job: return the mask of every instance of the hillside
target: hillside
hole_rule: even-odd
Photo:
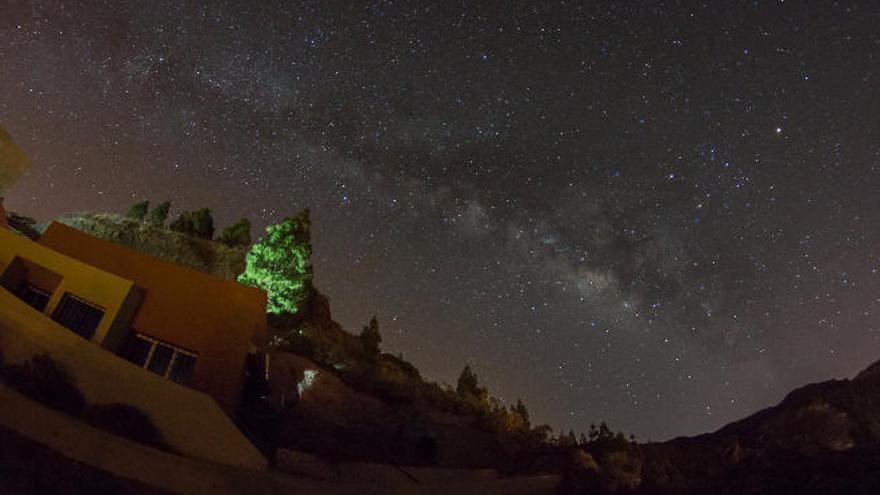
[[[653,459],[663,459],[663,465],[656,470],[657,476],[644,486],[643,493],[880,493],[880,360],[852,379],[832,380],[805,386],[791,392],[777,405],[763,410],[708,434],[643,446]]]
[[[490,468],[506,474],[553,472],[565,474],[563,493],[631,493],[654,494],[743,493],[880,493],[880,360],[851,380],[832,380],[795,389],[780,403],[711,433],[659,443],[637,444],[603,426],[578,439],[573,435],[551,436],[549,427],[531,425],[526,410],[505,406],[481,389],[471,397],[424,379],[416,368],[400,356],[370,351],[362,339],[333,320],[329,300],[315,289],[297,315],[269,315],[271,338],[269,381],[251,380],[238,418],[264,449],[275,453],[278,469],[290,469],[283,459],[309,457],[313,476],[333,472],[333,466],[349,462],[375,462],[391,465]],[[63,217],[60,221],[98,236],[192,268],[231,278],[241,271],[246,250],[191,237],[110,214],[80,214]]]
[[[463,397],[452,388],[424,380],[415,366],[394,354],[368,351],[360,337],[346,330],[332,318],[329,300],[314,288],[309,298],[297,315],[268,314],[272,346],[270,350],[271,377],[267,383],[251,383],[246,392],[248,401],[239,413],[250,430],[267,450],[292,449],[313,453],[332,461],[361,461],[471,468],[494,467],[509,472],[539,470],[539,464],[531,461],[527,451],[548,441],[549,426],[533,427],[527,417],[521,417],[482,390],[480,396]],[[219,242],[201,239],[136,220],[108,213],[81,213],[62,216],[58,221],[90,234],[193,269],[232,279],[243,271],[247,247],[233,248]]]
[[[55,220],[102,239],[120,244],[174,263],[228,279],[235,279],[244,269],[244,259],[247,252],[247,247],[230,247],[218,242],[197,238],[144,222],[108,213],[91,213],[85,212],[65,215]]]

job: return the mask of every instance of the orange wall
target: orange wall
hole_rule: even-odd
[[[66,292],[85,299],[104,308],[104,315],[91,340],[105,347],[116,338],[119,327],[126,331],[129,321],[121,321],[131,315],[121,310],[138,303],[139,294],[132,280],[99,269],[94,266],[48,248],[6,229],[0,229],[0,284],[12,291],[16,290],[21,277],[26,277],[40,285],[46,290],[54,290],[44,311],[48,315],[52,314]],[[47,271],[55,273],[61,278],[60,283],[53,281]]]
[[[94,237],[60,223],[51,223],[38,243],[104,270],[135,281],[136,285],[143,290],[143,301],[137,311],[131,325],[132,329],[199,354],[190,385],[213,396],[218,400],[230,405],[236,405],[240,395],[247,352],[252,342],[264,343],[266,334],[266,295],[264,291],[177,265]]]

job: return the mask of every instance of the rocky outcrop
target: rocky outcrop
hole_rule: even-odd
[[[222,243],[196,238],[147,223],[112,214],[100,213],[79,213],[62,216],[57,221],[107,241],[114,242],[167,261],[228,279],[235,279],[244,269],[248,247],[229,247]]]
[[[642,446],[643,453],[649,453],[654,479],[649,479],[638,489],[640,493],[880,493],[880,361],[869,367],[851,380],[834,380],[808,385],[791,392],[777,405],[730,424],[713,433]]]

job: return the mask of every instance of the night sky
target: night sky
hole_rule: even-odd
[[[880,2],[704,2],[460,2],[290,2],[36,1],[0,0],[0,122],[34,158],[33,168],[6,200],[7,208],[44,220],[71,210],[123,211],[136,199],[173,200],[176,211],[210,205],[220,227],[247,215],[256,230],[308,206],[312,210],[315,283],[329,296],[336,319],[355,332],[377,313],[387,352],[401,352],[430,379],[452,384],[468,362],[491,392],[509,402],[522,397],[535,420],[579,432],[600,419],[646,440],[704,432],[774,403],[797,385],[852,374],[880,357]]]

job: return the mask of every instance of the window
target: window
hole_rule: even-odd
[[[52,319],[86,339],[91,339],[94,334],[104,315],[104,308],[103,308],[69,293],[65,293],[52,315]]]
[[[26,303],[31,306],[40,311],[44,311],[52,294],[34,285],[27,282],[22,282],[19,287],[17,292],[17,296]]]
[[[174,346],[145,335],[132,332],[122,350],[121,356],[135,364],[152,372],[184,385],[188,383],[194,370],[197,354]]]

